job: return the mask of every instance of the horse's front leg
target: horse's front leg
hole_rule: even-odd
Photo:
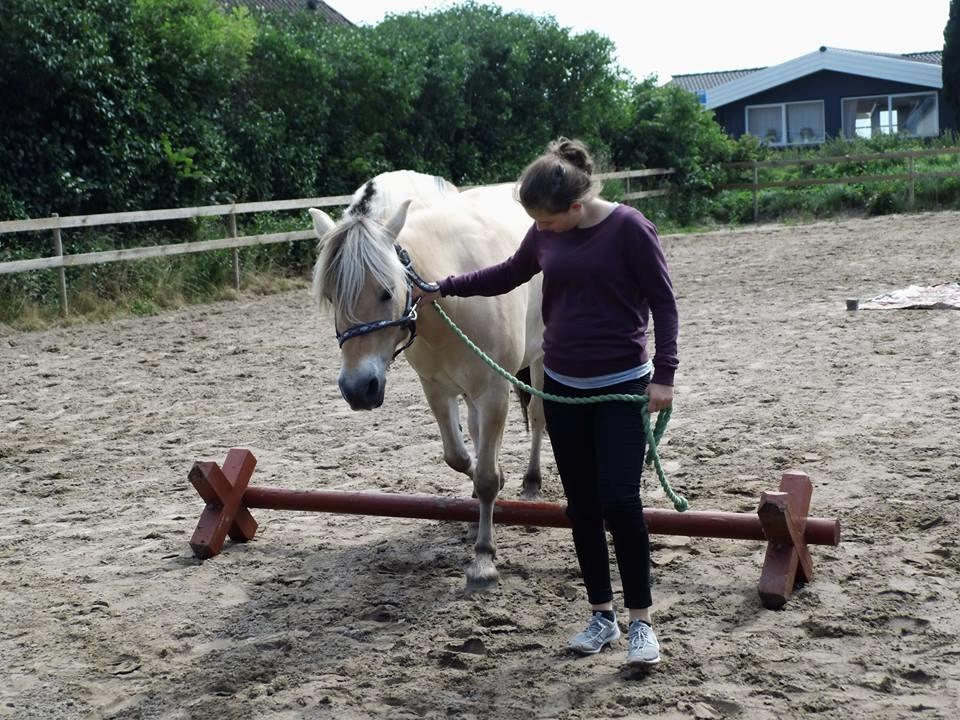
[[[428,402],[437,422],[441,436],[444,460],[451,468],[472,478],[474,474],[474,463],[465,444],[459,421],[458,394],[452,393],[445,385],[420,378]]]
[[[480,446],[481,427],[480,412],[476,403],[471,400],[468,396],[464,396],[468,411],[468,426],[473,446],[477,450]],[[501,468],[500,473],[499,490],[502,491],[505,483],[504,475]],[[472,497],[477,498],[475,490]]]
[[[493,529],[493,509],[501,484],[501,475],[498,458],[503,433],[506,421],[509,399],[509,391],[505,383],[496,382],[479,397],[472,399],[477,413],[479,443],[476,449],[476,464],[473,476],[475,493],[480,505],[474,561],[467,568],[467,591],[473,592],[491,589],[497,584],[498,574],[495,566],[496,546]]]

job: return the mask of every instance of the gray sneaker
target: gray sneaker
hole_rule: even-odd
[[[660,662],[660,646],[653,628],[639,620],[634,620],[628,626],[628,642],[627,665],[653,665]]]
[[[607,645],[617,641],[622,636],[616,620],[610,621],[596,611],[591,617],[585,629],[570,640],[568,647],[581,654],[594,654],[599,652]]]

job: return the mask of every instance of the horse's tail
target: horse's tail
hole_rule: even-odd
[[[529,425],[528,408],[531,398],[531,394],[514,385],[514,389],[518,397],[524,422],[525,429],[529,432]],[[531,376],[529,367],[525,367],[520,370],[515,377],[527,385],[531,385]]]

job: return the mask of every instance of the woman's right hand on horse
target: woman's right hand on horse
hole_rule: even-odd
[[[425,303],[429,303],[441,298],[441,293],[439,290],[433,291],[426,291],[415,285],[412,288],[412,293],[415,300],[419,300]]]

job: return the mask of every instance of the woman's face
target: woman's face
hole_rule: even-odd
[[[524,208],[526,212],[534,221],[538,231],[565,232],[577,227],[583,216],[583,204],[575,201],[565,212],[553,213],[540,210]]]

